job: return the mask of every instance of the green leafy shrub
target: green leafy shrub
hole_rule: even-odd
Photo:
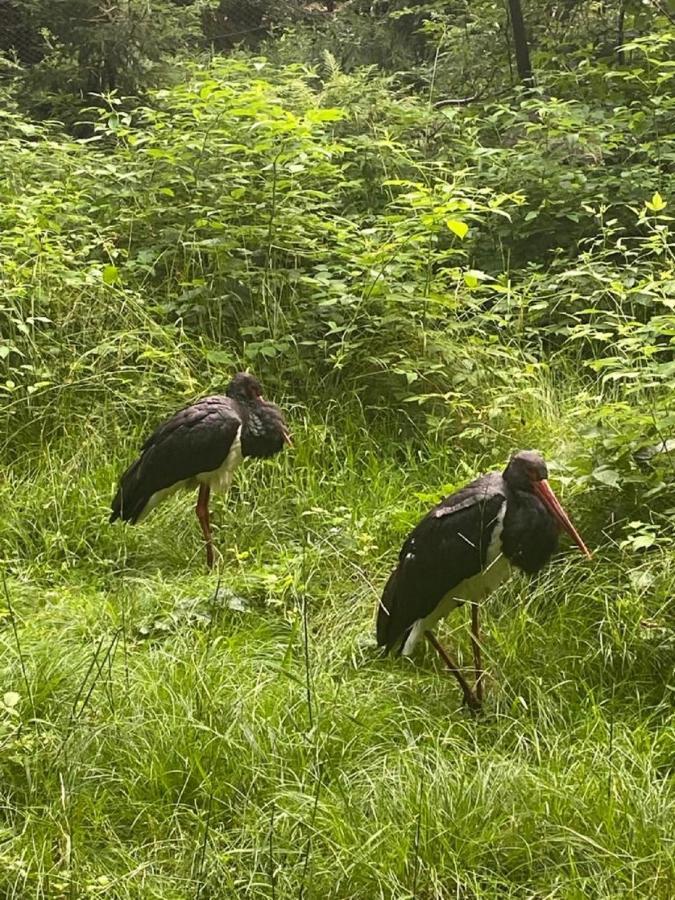
[[[4,270],[13,326],[4,356],[10,368],[6,390],[43,385],[48,373],[33,382],[20,376],[21,360],[51,327],[63,338],[70,323],[83,327],[57,285],[66,284],[86,297],[87,322],[95,308],[99,349],[125,366],[138,357],[132,341],[122,350],[117,311],[133,307],[151,317],[158,330],[179,328],[204,347],[203,353],[213,362],[263,364],[302,385],[310,371],[317,380],[339,375],[342,385],[368,384],[374,399],[392,391],[401,399],[421,376],[443,380],[444,353],[458,349],[454,337],[440,327],[455,322],[455,295],[467,255],[464,245],[468,233],[518,200],[476,186],[446,163],[423,160],[393,136],[384,133],[370,144],[340,127],[347,114],[340,107],[324,106],[297,67],[272,74],[263,61],[230,60],[156,95],[157,107],[141,109],[133,117],[113,105],[102,119],[96,142],[59,144],[49,130],[33,128],[27,138],[18,119],[7,121],[15,137],[5,145],[13,200],[5,209],[4,247],[11,264]],[[415,109],[411,105],[403,129],[412,128]],[[60,357],[52,343],[49,355]]]
[[[633,455],[672,431],[670,386],[672,258],[667,192],[656,190],[669,166],[669,149],[661,136],[673,120],[668,90],[667,39],[635,44],[652,59],[639,91],[650,92],[659,114],[646,123],[635,105],[611,118],[615,93],[598,101],[537,96],[477,109],[436,110],[372,70],[348,75],[328,62],[321,79],[301,66],[272,67],[266,60],[238,55],[191,68],[178,84],[152,94],[152,104],[132,110],[110,97],[92,138],[74,142],[53,125],[28,123],[10,108],[4,113],[2,237],[3,326],[0,356],[6,420],[50,433],[61,428],[59,410],[101,398],[126,410],[129,390],[151,405],[221,387],[225,371],[248,364],[301,399],[339,395],[385,420],[397,409],[402,421],[481,453],[495,430],[533,444],[534,400],[548,378],[568,378],[597,394],[595,412],[581,423],[579,456],[569,448],[571,470],[603,491],[613,490],[621,477],[667,496],[666,454],[645,469]],[[602,82],[617,90],[615,73],[605,71]],[[606,182],[614,196],[597,195]]]

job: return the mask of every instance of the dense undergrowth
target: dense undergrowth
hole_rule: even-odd
[[[75,139],[55,124],[28,121],[9,96],[0,117],[0,389],[1,397],[0,553],[6,587],[0,621],[0,884],[3,897],[219,897],[671,897],[674,891],[673,534],[673,362],[675,277],[671,234],[673,150],[672,31],[633,42],[631,69],[595,64],[553,75],[537,93],[461,109],[439,109],[376,71],[309,70],[240,54],[185,68],[181,79],[132,109],[112,96],[87,138]],[[491,674],[486,712],[475,720],[460,710],[458,693],[430,657],[383,661],[372,647],[374,606],[404,533],[434,500],[523,446],[538,446],[551,462],[552,478],[596,556],[590,563],[567,549],[535,583],[516,577],[485,604],[485,648]],[[250,366],[287,411],[296,446],[279,460],[242,467],[230,498],[216,507],[219,570],[207,578],[190,499],[176,498],[137,529],[109,527],[106,513],[116,478],[151,425],[182,402],[223,387],[234,369]],[[467,652],[462,616],[458,614],[443,630]]]

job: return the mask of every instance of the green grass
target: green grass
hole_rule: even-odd
[[[433,441],[397,441],[392,423],[370,436],[364,424],[296,409],[292,417],[296,449],[277,460],[242,466],[229,500],[215,502],[219,570],[207,576],[191,496],[176,497],[137,528],[109,527],[105,517],[115,478],[137,448],[141,433],[122,435],[100,410],[94,427],[74,422],[47,446],[16,459],[0,480],[0,545],[6,562],[8,597],[0,633],[0,773],[0,897],[214,898],[218,897],[315,898],[671,897],[675,891],[673,766],[675,750],[672,617],[675,571],[672,552],[625,556],[615,546],[610,516],[578,495],[563,495],[596,555],[590,564],[568,546],[534,583],[517,576],[485,603],[483,618],[489,683],[485,714],[474,718],[461,708],[458,688],[428,652],[409,660],[382,659],[373,646],[374,607],[403,535],[440,492],[505,459],[506,442],[471,457]],[[548,392],[541,419],[510,439],[539,445],[548,453],[575,422],[572,399]],[[466,613],[459,611],[441,628],[445,640],[470,660]],[[243,598],[245,609],[231,609],[231,596]]]

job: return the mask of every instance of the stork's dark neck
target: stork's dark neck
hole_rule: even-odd
[[[259,400],[251,402],[240,403],[242,418],[241,445],[243,456],[260,457],[268,457],[274,455],[282,450],[284,442],[284,430],[282,416],[276,405]]]
[[[546,564],[553,553],[557,550],[559,530],[557,522],[529,485],[526,489],[515,487],[505,478],[507,503],[502,536],[502,551],[512,564],[529,574],[537,572]]]

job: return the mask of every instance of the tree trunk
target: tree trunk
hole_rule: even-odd
[[[526,88],[532,88],[534,83],[525,28],[520,0],[509,0],[509,7],[515,50],[517,70],[521,81]]]
[[[625,7],[625,3],[621,2],[618,19],[617,26],[616,49],[617,63],[620,67],[625,63],[623,47],[624,39]]]

